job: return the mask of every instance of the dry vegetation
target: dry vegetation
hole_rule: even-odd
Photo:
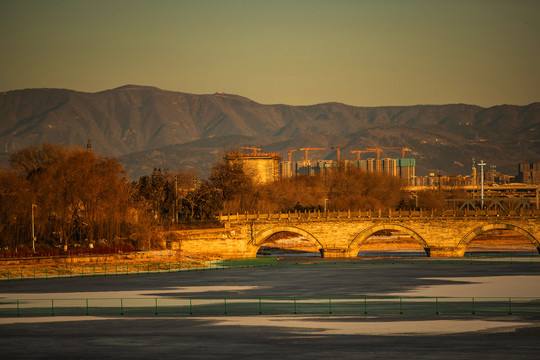
[[[393,209],[411,207],[411,197],[403,191],[403,184],[399,178],[352,168],[339,167],[328,169],[317,176],[299,176],[261,185],[245,173],[241,164],[223,160],[214,164],[209,179],[199,179],[194,171],[171,172],[159,169],[134,181],[129,181],[117,160],[99,156],[90,151],[45,143],[27,148],[12,154],[10,171],[0,171],[0,250],[20,251],[32,249],[32,231],[35,231],[36,249],[55,249],[129,245],[141,250],[164,249],[164,234],[167,230],[218,227],[223,226],[214,219],[218,213],[269,212],[284,212],[302,210],[323,210],[325,206],[330,211]],[[425,191],[418,194],[418,206],[424,208],[439,208],[444,206],[446,197],[464,196],[457,187],[449,193],[437,191]],[[315,247],[304,240],[289,241],[290,235],[269,239],[267,246],[273,246],[312,251]],[[368,245],[373,248],[388,247],[388,238],[378,241],[370,241]],[[399,248],[409,248],[413,245],[402,239],[399,245],[394,238],[391,243]],[[112,259],[120,265],[125,261],[140,261],[125,257]],[[489,246],[507,241],[498,236]]]
[[[384,174],[370,173],[357,168],[336,167],[331,169],[327,169],[317,176],[301,175],[267,184],[259,185],[243,172],[241,163],[222,161],[214,166],[210,179],[216,188],[221,189],[223,197],[223,213],[250,212],[285,212],[297,210],[323,210],[326,198],[327,210],[332,211],[360,210],[397,208],[401,201],[403,194],[402,190],[404,185],[400,179],[395,177]]]
[[[51,144],[43,144],[26,148],[13,154],[11,158],[12,171],[0,172],[0,218],[1,246],[5,249],[19,249],[31,247],[33,229],[36,237],[38,247],[65,246],[86,246],[102,241],[110,245],[120,245],[129,216],[127,185],[122,168],[116,160],[97,156],[92,152],[73,149]]]
[[[214,220],[217,213],[256,212],[283,212],[299,210],[323,210],[325,202],[329,211],[396,208],[402,201],[402,184],[399,179],[381,174],[368,173],[359,169],[337,167],[317,176],[300,176],[263,185],[259,184],[244,172],[241,164],[222,160],[214,165],[209,179],[198,179],[194,171],[178,171],[174,173],[159,169],[134,181],[128,181],[122,168],[117,160],[99,156],[89,151],[45,143],[13,153],[11,157],[11,170],[0,172],[0,249],[11,251],[32,250],[32,231],[35,231],[36,249],[86,248],[104,246],[132,245],[139,249],[158,249],[163,247],[162,235],[164,230],[222,226]]]
[[[86,276],[104,274],[116,275],[116,274],[176,271],[180,269],[194,269],[208,266],[206,262],[215,259],[208,256],[201,255],[197,256],[186,256],[175,251],[165,250],[160,250],[119,255],[70,257],[66,258],[49,258],[4,260],[0,262],[0,278],[30,278],[35,277],[39,278],[52,277]]]

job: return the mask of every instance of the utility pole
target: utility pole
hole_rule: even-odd
[[[536,210],[540,210],[540,203],[539,199],[540,193],[540,186],[539,184],[536,188]]]
[[[38,207],[37,206],[37,205],[32,203],[31,211],[31,215],[32,233],[32,245],[33,253],[35,253],[35,240],[34,223],[34,208]]]
[[[477,187],[477,174],[475,158],[473,158],[472,161],[472,198],[475,199],[477,194],[476,195]]]
[[[481,167],[481,207],[483,210],[484,204],[484,170],[483,172],[484,167],[486,164],[482,159],[480,163],[477,164]]]
[[[177,189],[178,175],[175,175],[175,195],[174,210],[174,214],[175,224],[178,224],[178,217],[177,200]]]

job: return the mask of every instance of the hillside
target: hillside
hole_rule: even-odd
[[[168,91],[150,87],[128,85],[119,88],[93,93],[87,93],[61,89],[28,89],[0,93],[0,160],[7,160],[6,153],[45,141],[84,147],[90,138],[94,149],[99,154],[121,158],[131,176],[136,177],[156,167],[175,169],[183,167],[196,168],[204,175],[220,153],[235,146],[263,146],[265,151],[280,152],[285,154],[287,150],[302,147],[323,147],[329,150],[312,153],[315,158],[336,159],[335,146],[351,146],[342,150],[342,156],[352,158],[348,150],[380,146],[408,146],[416,149],[408,155],[417,158],[418,174],[440,170],[446,173],[470,173],[471,158],[483,159],[490,165],[495,164],[499,170],[512,174],[516,174],[518,161],[536,161],[540,159],[540,102],[524,106],[505,105],[488,108],[465,104],[380,107],[358,107],[337,103],[327,103],[308,106],[263,105],[241,96],[219,93],[208,95],[199,95]],[[385,156],[398,157],[400,152],[388,151]],[[295,152],[295,159],[301,159],[301,153]]]

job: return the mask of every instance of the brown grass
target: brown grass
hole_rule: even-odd
[[[203,268],[204,262],[212,259],[208,256],[186,256],[174,251],[164,250],[120,255],[64,258],[51,258],[29,259],[9,260],[0,262],[0,278],[25,278],[66,277],[99,274],[109,274],[113,275],[139,272],[172,271],[189,268]]]

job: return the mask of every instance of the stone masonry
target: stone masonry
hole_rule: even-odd
[[[179,250],[186,254],[202,255],[227,258],[255,257],[258,250],[271,235],[285,231],[296,233],[304,236],[315,244],[324,257],[356,257],[361,246],[371,235],[380,230],[398,230],[409,235],[418,241],[419,245],[424,248],[428,256],[437,257],[462,257],[470,242],[478,235],[491,230],[512,230],[523,235],[540,251],[540,213],[537,209],[518,213],[505,215],[486,211],[433,213],[435,212],[386,212],[330,213],[256,214],[239,214],[231,216],[221,216],[220,220],[225,228],[174,232],[171,248]]]

